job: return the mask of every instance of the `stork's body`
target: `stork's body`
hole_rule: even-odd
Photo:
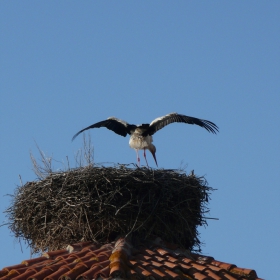
[[[73,140],[82,132],[88,129],[92,128],[96,128],[105,127],[124,137],[128,134],[130,135],[129,143],[130,147],[136,150],[138,166],[140,166],[140,160],[138,152],[140,150],[144,150],[144,156],[148,167],[148,164],[145,152],[147,148],[152,154],[157,166],[157,162],[155,154],[157,148],[152,144],[153,140],[152,136],[154,133],[170,123],[179,122],[198,125],[204,128],[210,132],[214,133],[218,132],[218,127],[213,123],[209,121],[187,116],[174,113],[172,113],[165,116],[156,119],[149,124],[133,125],[129,124],[122,120],[118,119],[114,117],[111,117],[106,120],[96,123],[90,126],[83,129],[74,135]]]
[[[140,159],[138,151],[140,150],[144,150],[144,157],[148,167],[148,162],[147,162],[145,150],[148,149],[152,154],[157,166],[157,162],[155,154],[156,149],[154,145],[152,144],[153,140],[152,136],[148,135],[144,137],[142,134],[143,134],[143,131],[140,126],[139,128],[137,128],[131,136],[129,142],[129,146],[134,149],[135,149],[137,156],[138,167],[139,165],[140,167]]]

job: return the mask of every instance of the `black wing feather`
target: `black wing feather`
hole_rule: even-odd
[[[125,137],[129,132],[128,130],[128,126],[129,126],[126,122],[119,120],[115,118],[109,118],[109,119],[102,121],[99,122],[85,128],[81,130],[73,136],[72,141],[81,133],[86,130],[93,128],[96,128],[105,127],[110,130],[114,131],[115,133]]]
[[[150,125],[148,132],[149,135],[153,135],[153,134],[167,125],[176,122],[186,123],[189,124],[195,124],[200,126],[204,128],[209,132],[216,134],[217,131],[218,133],[218,127],[212,122],[205,120],[192,117],[178,114],[176,113],[172,113],[162,117],[158,118],[153,121]]]

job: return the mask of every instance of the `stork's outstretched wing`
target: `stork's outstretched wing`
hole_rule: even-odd
[[[149,128],[147,132],[149,135],[153,135],[153,134],[167,125],[176,122],[180,122],[190,124],[195,124],[200,126],[204,128],[209,132],[216,134],[217,131],[218,133],[218,127],[213,123],[209,121],[192,117],[187,116],[178,114],[176,113],[173,113],[160,117],[152,121]]]
[[[115,133],[125,137],[129,132],[130,135],[130,131],[131,125],[130,125],[124,121],[116,118],[115,117],[111,117],[106,120],[102,121],[101,121],[85,128],[81,130],[73,136],[72,141],[81,133],[86,130],[93,128],[96,128],[105,127],[110,130],[114,131]]]

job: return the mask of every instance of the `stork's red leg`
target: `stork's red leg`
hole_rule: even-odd
[[[147,167],[149,167],[146,157],[145,148],[144,151],[144,157],[146,161]]]
[[[138,167],[140,167],[140,159],[138,151],[138,149],[134,149],[136,150],[137,160]]]

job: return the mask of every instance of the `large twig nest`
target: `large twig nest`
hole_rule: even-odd
[[[179,244],[187,249],[200,248],[200,242],[198,238],[197,226],[206,224],[204,214],[209,211],[206,207],[209,193],[212,189],[208,187],[205,178],[192,175],[187,176],[184,172],[176,170],[137,168],[129,168],[123,165],[119,165],[115,167],[99,167],[91,166],[79,168],[65,172],[51,173],[45,178],[38,181],[30,182],[21,187],[17,188],[12,204],[6,211],[10,222],[9,228],[14,232],[15,236],[26,240],[34,252],[63,248],[68,244],[75,243],[82,240],[91,240],[103,243],[113,240],[117,235],[132,235],[141,238],[148,238],[153,235],[159,236],[166,241]]]

